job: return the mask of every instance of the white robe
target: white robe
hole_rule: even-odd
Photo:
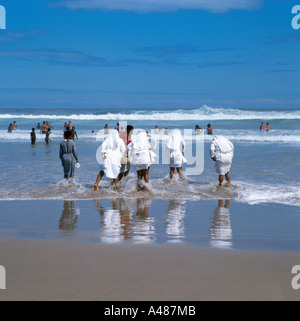
[[[151,151],[151,145],[149,141],[149,139],[146,133],[145,132],[141,132],[134,136],[132,137],[132,141],[128,146],[128,154],[132,159],[132,164],[136,166],[137,170],[148,169],[154,162],[157,155]]]
[[[121,158],[124,157],[124,156],[126,149],[125,145],[122,139],[120,139],[118,132],[115,130],[111,131],[110,132],[109,137],[103,142],[101,152],[104,153],[106,157],[102,159],[101,163],[103,164],[105,175],[109,178],[116,179],[118,176],[120,172],[121,164]]]
[[[185,141],[184,141],[180,131],[176,130],[172,132],[171,136],[168,141],[167,145],[167,149],[170,154],[170,166],[173,167],[182,167],[183,163],[186,163],[187,161],[183,154],[185,150]]]
[[[211,144],[210,149],[210,154],[212,158],[214,157],[216,158],[216,162],[215,166],[216,172],[220,175],[224,175],[229,172],[231,167],[234,151],[234,145],[226,138],[222,136],[215,136]]]

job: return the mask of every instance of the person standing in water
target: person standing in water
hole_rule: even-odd
[[[51,142],[50,136],[51,132],[51,128],[48,128],[47,132],[46,133],[45,140],[46,144],[50,144],[48,143]]]
[[[210,149],[210,155],[212,159],[215,163],[215,167],[216,171],[219,175],[219,186],[222,186],[224,179],[224,174],[229,185],[231,183],[230,172],[234,151],[234,145],[226,138],[222,136],[215,136],[211,144]]]
[[[104,129],[104,134],[107,135],[109,134],[109,129],[108,124],[105,124]]]
[[[18,126],[16,122],[17,121],[14,121],[11,127],[13,129],[11,130],[16,130]]]
[[[260,131],[263,132],[264,132],[265,128],[264,122],[262,122],[260,126]]]
[[[8,131],[6,132],[11,133],[12,133],[12,123],[10,123],[10,125],[8,127]]]
[[[180,130],[176,130],[172,131],[171,136],[169,139],[167,143],[167,149],[169,153],[170,157],[170,179],[172,179],[174,175],[175,171],[175,167],[181,179],[182,177],[182,168],[183,164],[187,162],[183,155],[185,151],[185,147],[186,145],[184,140],[181,134]]]
[[[210,123],[209,125],[208,123],[207,128],[207,135],[213,135],[213,130]]]
[[[153,153],[151,149],[156,147],[150,145],[149,139],[145,131],[141,131],[136,136],[132,137],[132,141],[128,146],[128,154],[132,159],[132,164],[135,165],[137,173],[137,182],[138,188],[142,188],[142,179],[145,183],[149,183],[149,174],[150,166],[154,163],[154,159],[157,155]]]
[[[78,136],[76,131],[74,126],[71,131],[72,133],[72,139],[75,143],[75,136],[78,141]]]
[[[94,185],[94,191],[98,191],[98,186],[100,182],[104,175],[109,178],[113,179],[113,184],[116,186],[118,182],[118,177],[120,172],[121,164],[121,160],[124,156],[126,149],[125,145],[122,139],[120,139],[119,134],[117,130],[111,130],[108,138],[106,138],[102,145],[101,150],[101,155],[102,155],[100,171],[97,177],[96,181]]]
[[[60,157],[64,171],[64,178],[66,179],[70,178],[74,178],[75,170],[75,164],[80,162],[79,161],[79,160],[76,146],[72,139],[72,134],[69,130],[64,133],[64,140],[60,145],[59,157]]]
[[[202,133],[203,129],[198,125],[196,125],[195,128],[196,134],[199,135]]]
[[[272,130],[272,128],[269,124],[268,122],[265,127],[266,131],[268,131]]]
[[[40,130],[42,134],[46,134],[48,130],[48,126],[47,126],[45,121],[44,120]]]
[[[30,134],[31,139],[31,143],[33,146],[36,142],[36,137],[35,128],[32,128],[32,132]]]

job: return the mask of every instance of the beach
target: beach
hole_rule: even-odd
[[[174,247],[170,245],[128,246],[84,244],[72,244],[59,241],[45,241],[19,240],[7,238],[1,238],[1,263],[4,263],[7,271],[7,290],[0,290],[0,300],[30,300],[37,301],[41,300],[54,301],[60,300],[115,301],[160,301],[241,300],[299,300],[299,292],[291,287],[291,268],[300,261],[299,253],[255,251],[226,251],[181,245]]]

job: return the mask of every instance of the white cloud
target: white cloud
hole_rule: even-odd
[[[250,10],[257,9],[261,4],[263,0],[60,0],[62,1],[52,3],[52,5],[63,6],[74,10],[78,9],[93,10],[118,11],[131,11],[144,13],[151,12],[169,12],[183,10],[205,10],[217,13],[227,12],[231,10]]]

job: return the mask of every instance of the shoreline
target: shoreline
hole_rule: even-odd
[[[0,290],[0,301],[38,301],[42,300],[51,301],[79,301],[201,301],[205,300],[235,301],[270,300],[274,301],[291,300],[299,300],[300,292],[293,289],[291,283],[293,276],[291,272],[293,266],[300,262],[300,253],[270,251],[224,250],[204,248],[188,245],[135,245],[131,246],[121,245],[71,244],[63,241],[23,240],[1,237],[0,248],[0,264],[5,266],[7,290]]]

